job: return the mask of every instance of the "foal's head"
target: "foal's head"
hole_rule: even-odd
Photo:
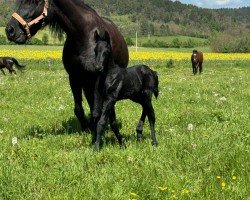
[[[110,57],[111,59],[112,51],[110,41],[110,37],[107,31],[106,33],[106,30],[103,38],[101,37],[100,36],[97,31],[95,31],[94,35],[96,43],[95,50],[94,48],[95,53],[96,69],[97,70],[102,72],[108,65],[109,63]]]

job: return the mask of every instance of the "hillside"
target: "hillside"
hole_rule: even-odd
[[[183,35],[208,38],[213,32],[221,32],[232,28],[235,29],[250,29],[250,7],[246,7],[237,9],[205,9],[190,5],[183,4],[177,1],[174,2],[169,0],[145,0],[141,1],[135,0],[85,0],[85,2],[95,9],[103,16],[111,18],[120,28],[124,35],[128,36],[134,35],[136,29],[140,35],[148,35],[149,32],[152,35]],[[13,0],[0,0],[0,26],[4,26],[11,15],[14,5]]]

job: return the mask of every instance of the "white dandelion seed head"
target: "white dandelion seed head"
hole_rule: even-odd
[[[227,100],[226,97],[222,96],[224,97],[219,98],[220,101],[226,101]]]
[[[192,131],[194,127],[193,124],[190,123],[190,125],[189,123],[187,129],[190,131]]]
[[[13,137],[12,140],[12,145],[15,146],[16,145],[18,141],[17,137]]]

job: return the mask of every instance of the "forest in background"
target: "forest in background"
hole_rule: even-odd
[[[178,1],[162,0],[145,0],[141,1],[135,0],[85,0],[84,2],[91,6],[93,8],[101,15],[109,18],[114,21],[126,38],[134,37],[136,30],[139,36],[178,36],[178,35],[202,38],[207,38],[215,51],[234,52],[249,52],[250,29],[250,7],[245,7],[237,9],[206,9],[191,5],[183,4]],[[0,26],[4,26],[15,8],[15,0],[0,0]],[[168,46],[159,44],[163,47]]]

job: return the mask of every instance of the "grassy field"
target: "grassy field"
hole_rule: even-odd
[[[160,83],[160,94],[157,100],[153,100],[156,113],[156,132],[159,143],[157,148],[152,147],[150,143],[149,127],[147,122],[144,129],[145,139],[142,143],[136,143],[135,128],[141,112],[140,106],[128,101],[120,101],[116,107],[118,118],[121,123],[121,131],[127,142],[127,150],[120,149],[111,132],[106,132],[104,147],[99,153],[94,153],[90,145],[91,137],[80,132],[79,125],[73,113],[73,103],[67,75],[60,61],[52,62],[52,67],[48,69],[48,63],[44,61],[21,60],[19,62],[27,65],[26,73],[19,73],[15,76],[0,76],[0,199],[114,199],[146,199],[249,199],[249,117],[250,65],[249,61],[209,61],[204,63],[204,74],[196,76],[192,76],[190,63],[175,60],[171,68],[165,67],[162,63],[153,62],[152,68],[158,71]],[[188,130],[188,126],[193,126],[193,130]],[[88,113],[85,100],[84,105]]]

